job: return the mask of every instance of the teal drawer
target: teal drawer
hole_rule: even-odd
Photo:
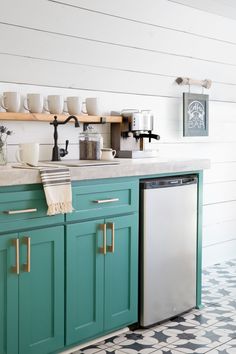
[[[117,183],[114,182],[94,185],[78,186],[73,187],[73,202],[74,212],[66,215],[66,220],[68,221],[89,219],[97,217],[106,217],[110,215],[123,214],[133,212],[138,210],[138,181],[129,181],[125,182]]]
[[[7,191],[5,192],[3,187],[2,191],[0,188],[0,233],[3,232],[31,227],[42,226],[49,224],[59,223],[64,221],[64,215],[47,216],[47,206],[44,193],[42,189],[29,190],[19,191]]]

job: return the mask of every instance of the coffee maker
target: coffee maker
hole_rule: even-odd
[[[152,157],[156,156],[156,151],[148,150],[143,150],[143,145],[144,139],[148,139],[149,143],[152,139],[159,140],[160,136],[152,133],[153,129],[154,121],[154,116],[150,110],[144,110],[140,111],[136,110],[124,110],[120,112],[112,112],[111,115],[122,115],[122,123],[111,123],[111,144],[112,148],[116,150],[116,156],[122,158],[133,158]]]

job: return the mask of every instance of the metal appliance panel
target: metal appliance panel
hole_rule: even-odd
[[[149,111],[141,111],[143,112],[134,113],[132,114],[131,123],[131,130],[134,131],[152,131],[153,129],[153,116],[151,112]]]
[[[172,317],[188,310],[196,305],[196,266],[197,232],[197,183],[193,184],[171,187],[142,190],[143,210],[142,271],[141,308],[140,324],[145,327]]]

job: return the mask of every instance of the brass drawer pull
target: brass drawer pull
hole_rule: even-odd
[[[115,224],[113,223],[108,223],[107,225],[110,229],[111,227],[112,233],[112,244],[108,246],[108,252],[114,253],[115,249]]]
[[[27,213],[37,212],[37,208],[32,208],[34,209],[27,209],[17,210],[13,210],[3,211],[3,213],[10,215],[16,214]]]
[[[105,255],[106,255],[106,224],[101,224],[100,227],[103,232],[103,247],[101,247],[99,248],[99,252]]]
[[[27,245],[27,263],[25,264],[23,264],[23,269],[24,271],[29,273],[31,269],[31,238],[29,237],[23,237],[23,240],[22,238],[23,243]]]
[[[16,257],[16,265],[12,267],[12,271],[18,275],[19,275],[20,271],[19,258],[19,240],[18,238],[11,241],[13,241],[13,245],[15,246],[16,255],[15,253]]]
[[[114,198],[110,199],[99,200],[95,200],[92,202],[99,204],[110,203],[119,201],[119,198]]]

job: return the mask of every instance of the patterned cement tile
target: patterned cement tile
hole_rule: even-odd
[[[187,338],[186,339],[182,339],[168,346],[168,348],[174,349],[179,351],[183,353],[190,353],[188,354],[197,353],[206,353],[212,349],[217,347],[230,341],[233,338],[227,333],[219,328],[213,326],[195,333],[191,339]]]
[[[236,354],[236,339],[234,339],[208,352],[207,354]]]

